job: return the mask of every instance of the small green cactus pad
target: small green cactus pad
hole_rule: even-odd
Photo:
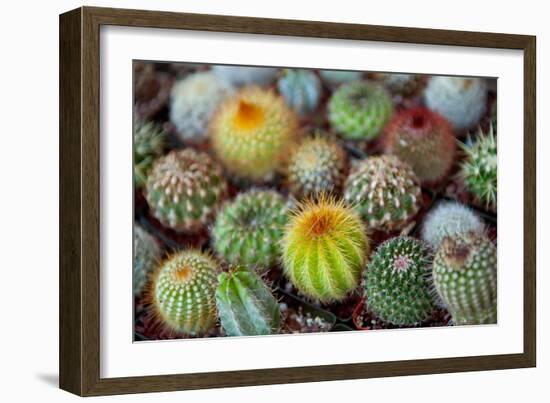
[[[393,111],[393,106],[391,98],[389,94],[385,88],[379,84],[369,81],[355,81],[341,85],[332,95],[328,104],[328,118],[331,125],[340,135],[342,138],[350,140],[372,140],[378,137]]]
[[[279,92],[284,98],[289,106],[291,106],[301,117],[310,112],[314,111],[317,107],[319,103],[321,95],[321,84],[320,80],[314,72],[309,70],[291,69],[287,69],[279,79],[277,85]]]
[[[439,76],[430,77],[426,90],[424,92],[424,99],[427,107],[445,117],[453,126],[455,130],[459,131],[469,129],[477,125],[485,113],[487,104],[487,84],[484,78]]]
[[[336,193],[341,190],[345,176],[347,168],[346,154],[340,145],[333,139],[325,135],[318,133],[313,137],[307,138],[303,141],[291,152],[286,172],[287,182],[291,192],[298,197],[311,196],[321,193]]]
[[[154,276],[152,302],[157,315],[162,323],[170,329],[178,333],[194,336],[204,334],[213,328],[217,320],[215,296],[217,284],[217,277],[221,270],[219,266],[213,259],[199,251],[188,250],[178,252],[164,261]]]
[[[382,320],[397,325],[415,325],[429,317],[434,307],[432,298],[431,261],[429,250],[424,243],[414,238],[406,237],[396,237],[385,242],[379,246],[367,267],[365,274],[365,294],[368,306]]]
[[[464,234],[459,234],[445,239],[434,257],[433,272],[434,283],[440,297],[446,305],[455,325],[494,324],[497,320],[497,252],[496,248],[489,238],[483,234],[471,232]]]
[[[138,120],[134,122],[134,184],[137,189],[143,188],[146,182],[146,179],[155,159],[160,156],[163,152],[166,134],[164,130],[155,123]]]
[[[154,237],[147,232],[139,225],[134,225],[133,244],[134,261],[133,274],[133,288],[134,296],[140,296],[144,290],[151,274],[156,268],[160,260],[161,255],[161,251]]]
[[[369,241],[365,233],[364,227],[360,219],[353,210],[340,201],[321,195],[315,200],[309,200],[299,206],[286,227],[283,242],[283,263],[285,275],[300,292],[307,297],[325,303],[343,300],[351,292],[358,286],[362,269],[369,251]]]
[[[428,213],[424,219],[422,229],[422,239],[428,243],[432,248],[437,249],[446,237],[466,233],[472,231],[480,233],[484,231],[485,227],[483,222],[473,210],[457,202],[446,201],[440,202]]]
[[[152,213],[163,224],[177,231],[192,233],[204,228],[210,221],[221,203],[226,192],[227,186],[220,167],[205,153],[188,148],[181,150],[175,150],[157,160],[151,170],[146,182],[146,198]]]
[[[456,140],[449,122],[438,114],[425,108],[415,108],[402,111],[394,115],[387,126],[383,138],[383,148],[386,153],[393,154],[411,166],[422,183],[439,183],[446,177],[453,164],[456,150]]]
[[[232,264],[241,264],[254,267],[259,271],[267,269],[275,263],[280,255],[280,242],[289,212],[289,204],[279,193],[272,191],[251,190],[245,193],[239,194],[234,201],[226,203],[217,216],[212,231],[213,246],[220,257]]]
[[[228,98],[220,107],[211,122],[210,133],[213,148],[218,158],[230,173],[243,179],[259,182],[271,179],[276,171],[280,169],[285,155],[295,139],[297,128],[297,118],[293,110],[288,107],[283,98],[277,95],[272,91],[256,87],[245,87],[236,96]]]
[[[497,199],[497,143],[491,126],[488,133],[484,133],[480,128],[476,140],[472,146],[463,146],[466,156],[462,163],[460,175],[468,189],[475,197],[480,202],[484,204],[486,208],[491,210],[496,211]]]
[[[402,229],[419,210],[421,199],[421,190],[418,179],[410,166],[392,155],[371,156],[363,160],[359,161],[353,169],[344,186],[344,199],[357,210],[370,229],[388,231]]]
[[[221,273],[218,278],[218,286],[216,292],[216,300],[218,312],[223,329],[228,336],[249,336],[274,334],[279,331],[281,318],[279,305],[271,291],[257,274],[242,267],[237,267],[228,272]]]
[[[212,72],[197,72],[190,75],[174,84],[171,94],[170,111],[170,119],[176,128],[179,137],[183,140],[191,140],[198,141],[206,138],[208,125],[215,110],[225,97],[229,95],[233,92],[233,88],[229,84],[215,76]]]

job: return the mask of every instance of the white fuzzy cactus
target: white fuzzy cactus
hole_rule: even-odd
[[[179,136],[183,140],[201,140],[206,138],[207,128],[212,115],[217,107],[224,98],[233,92],[232,86],[224,81],[219,79],[212,72],[198,72],[190,75],[186,78],[177,82],[172,89],[170,107],[170,119],[176,128]]]
[[[437,76],[430,79],[424,94],[426,105],[431,109],[439,113],[449,120],[456,130],[465,130],[473,127],[480,121],[486,110],[487,96],[487,85],[485,80],[481,78],[457,77]]]
[[[424,221],[421,234],[423,239],[435,249],[438,248],[446,237],[458,235],[470,232],[482,233],[485,227],[482,221],[476,213],[471,209],[460,203],[448,201],[438,203],[428,214]]]
[[[221,66],[217,65],[212,67],[212,71],[217,77],[231,85],[238,87],[246,85],[254,85],[264,86],[270,84],[276,77],[278,70],[277,68],[263,67],[226,66]]]

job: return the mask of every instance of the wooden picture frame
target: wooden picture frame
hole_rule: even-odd
[[[534,36],[334,23],[162,12],[83,7],[60,15],[60,388],[79,395],[85,396],[289,383],[380,377],[533,367],[536,363],[536,309],[535,304],[536,232],[536,161],[535,142],[536,41]],[[100,240],[99,222],[100,188],[99,163],[100,158],[99,135],[99,79],[100,29],[101,25],[110,25],[294,36],[510,49],[518,49],[524,52],[524,298],[524,316],[523,353],[499,355],[285,368],[190,374],[110,378],[100,378],[99,254]]]

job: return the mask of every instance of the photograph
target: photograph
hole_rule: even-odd
[[[133,167],[134,210],[133,241],[133,292],[134,341],[237,336],[253,336],[497,324],[497,78],[275,67],[219,65],[133,60]]]

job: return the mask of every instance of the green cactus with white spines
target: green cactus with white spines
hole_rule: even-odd
[[[205,153],[188,148],[181,150],[175,150],[157,160],[153,166],[146,182],[146,198],[152,213],[161,223],[177,231],[192,233],[202,230],[211,220],[226,194],[227,186],[220,167]]]
[[[322,93],[320,80],[314,72],[309,70],[295,69],[286,69],[278,80],[277,85],[279,92],[284,98],[288,105],[292,107],[301,117],[315,110],[319,104],[320,98]]]
[[[134,140],[134,184],[137,189],[143,188],[146,182],[147,176],[156,158],[162,154],[164,147],[166,136],[165,131],[158,125],[152,122],[138,120],[134,122],[133,134]]]
[[[487,209],[496,210],[497,200],[497,143],[491,126],[489,130],[486,134],[480,128],[477,137],[472,146],[462,146],[466,156],[461,165],[460,175],[469,191],[474,195],[477,200],[484,204]]]
[[[314,200],[309,200],[301,204],[295,211],[285,229],[285,233],[282,241],[284,273],[289,280],[304,296],[323,303],[327,303],[344,300],[358,286],[362,269],[367,258],[369,250],[369,242],[362,222],[357,214],[343,202],[321,194]]]
[[[389,94],[385,88],[379,84],[371,81],[356,81],[341,85],[332,95],[328,103],[328,117],[330,124],[338,133],[343,138],[349,140],[372,140],[378,137],[387,121],[388,121],[393,112],[393,106],[391,98]]]
[[[280,308],[277,300],[258,274],[241,266],[232,269],[228,272],[221,273],[218,278],[218,286],[216,290],[216,301],[218,313],[222,326],[227,336],[248,336],[273,334],[279,331],[281,321]]]
[[[265,270],[274,264],[280,255],[280,241],[282,237],[284,226],[287,222],[289,210],[289,203],[285,198],[275,191],[252,190],[239,194],[234,200],[225,204],[218,214],[212,229],[213,246],[219,256],[231,264],[241,264],[254,267],[259,270]]]
[[[215,326],[217,319],[215,295],[217,284],[217,277],[221,270],[217,262],[202,252],[191,250],[177,252],[166,259],[159,267],[154,276],[152,291],[152,306],[161,323],[176,333],[194,336],[205,334]]]
[[[474,232],[447,237],[442,243],[435,256],[433,266],[433,277],[436,290],[451,314],[453,322],[458,325],[493,324],[497,322],[497,249],[486,235]]]
[[[347,164],[346,155],[342,147],[333,139],[324,134],[317,133],[312,137],[306,138],[290,153],[289,162],[286,169],[286,174],[287,182],[291,192],[298,197],[310,196],[321,193],[334,193],[340,191],[344,181],[347,168]]]
[[[430,278],[431,258],[428,247],[420,240],[409,237],[396,237],[385,242],[378,247],[365,271],[365,295],[368,306],[381,320],[397,325],[414,325],[427,319],[432,313],[434,306],[431,277]]]
[[[485,227],[480,217],[470,208],[457,202],[448,201],[444,202],[439,202],[426,216],[423,221],[422,230],[422,239],[432,246],[432,248],[437,249],[446,237],[462,234],[472,231],[479,233],[483,232]]]
[[[392,155],[372,156],[358,162],[347,179],[344,186],[344,198],[349,204],[354,206],[356,210],[366,223],[369,229],[388,231],[402,229],[419,210],[421,199],[421,190],[418,179],[410,166]]]
[[[140,296],[143,292],[151,274],[156,269],[161,257],[161,251],[159,246],[153,236],[146,231],[139,225],[134,225],[133,244],[134,261],[133,272],[133,292],[136,297]]]

